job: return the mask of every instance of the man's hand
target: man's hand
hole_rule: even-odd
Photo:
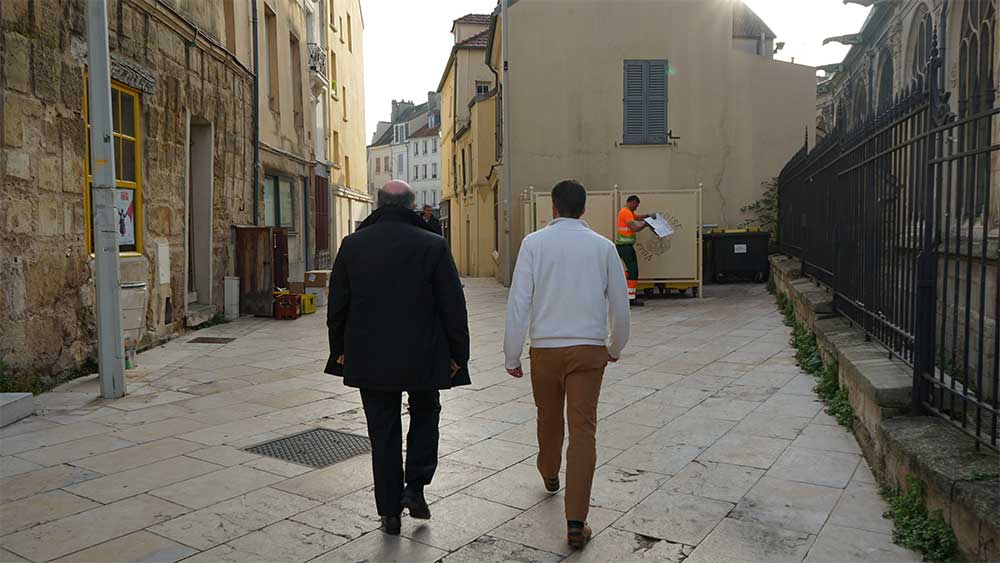
[[[608,357],[608,362],[611,363],[617,363],[619,358],[613,357],[609,352]]]
[[[337,359],[337,363],[340,365],[344,365],[344,356],[342,353]]]
[[[457,373],[459,372],[460,368],[460,366],[453,360],[451,360],[450,364],[451,374],[451,378],[454,378]]]
[[[519,365],[518,367],[506,370],[511,377],[518,378],[522,378],[524,375],[522,368]]]

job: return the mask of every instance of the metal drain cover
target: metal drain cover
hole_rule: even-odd
[[[246,448],[245,451],[316,468],[325,467],[371,451],[370,441],[367,437],[323,428],[316,428]]]
[[[226,344],[234,341],[236,338],[218,337],[197,337],[187,342],[187,343],[204,344]]]

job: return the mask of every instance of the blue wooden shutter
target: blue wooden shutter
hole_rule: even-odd
[[[640,144],[644,142],[644,93],[646,61],[625,60],[624,67],[623,112],[624,116],[623,143],[628,144]]]
[[[647,62],[647,72],[645,78],[645,92],[644,109],[645,137],[643,142],[649,144],[667,144],[667,87],[669,66],[667,60],[652,60]]]

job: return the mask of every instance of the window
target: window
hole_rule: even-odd
[[[493,211],[494,233],[494,243],[493,248],[494,252],[499,252],[499,234],[500,230],[499,223],[499,205],[498,186],[494,184],[493,193]]]
[[[399,144],[405,142],[406,138],[407,131],[406,124],[398,124],[394,126],[394,143]]]
[[[458,188],[457,180],[457,157],[453,152],[452,159],[452,183],[453,191],[457,193],[457,186]]]
[[[463,191],[466,189],[467,185],[466,162],[466,155],[464,147],[461,151],[462,177],[461,175]]]
[[[390,170],[389,156],[384,156],[383,159],[383,167],[386,173],[388,173],[392,170]]]
[[[422,143],[423,150],[423,154],[425,154],[425,156],[428,152],[427,147],[427,142],[425,139]]]
[[[293,113],[294,123],[300,131],[304,124],[302,79],[301,68],[302,63],[300,51],[299,41],[293,34],[289,34],[289,47],[292,78]]]
[[[427,166],[428,165],[424,164],[422,166],[422,179],[427,179]]]
[[[377,158],[375,160],[375,172],[377,173],[381,173],[381,159]]]
[[[118,240],[119,252],[142,252],[142,212],[141,137],[139,92],[123,85],[112,82],[112,115],[115,158],[115,192],[114,197],[118,218]],[[86,237],[89,252],[93,252],[92,173],[90,158],[90,126],[86,95],[87,89],[85,81],[83,103],[85,116],[86,152],[84,163],[86,183],[84,194]]]
[[[330,202],[329,187],[326,178],[318,178],[315,190],[315,200],[314,207],[315,211],[316,239],[315,243],[317,252],[328,251],[330,244]]]
[[[226,49],[232,53],[236,53],[236,42],[234,0],[224,0],[224,8],[225,30],[226,34],[225,39],[225,43]]]
[[[340,41],[342,44],[345,42],[344,35],[344,31],[343,18],[342,16],[338,18],[339,20],[339,24],[338,28],[340,31]]]
[[[265,44],[267,56],[268,90],[268,101],[270,109],[275,112],[280,111],[279,85],[280,83],[278,67],[277,20],[275,12],[265,5]]]
[[[348,45],[349,52],[353,52],[353,38],[352,19],[350,13],[347,16],[347,23]]]
[[[419,178],[419,167],[418,165],[414,165],[414,169],[413,180],[415,180]]]
[[[352,185],[351,180],[350,159],[348,155],[344,155],[344,174],[346,187],[350,188]]]
[[[343,117],[343,121],[347,122],[349,120],[348,111],[348,107],[346,91],[346,86],[342,86],[342,99]]]
[[[489,93],[491,85],[489,81],[476,81],[476,95],[485,95]]]
[[[436,179],[438,176],[438,172],[437,163],[432,163],[432,178]]]
[[[627,145],[656,144],[667,144],[667,129],[668,79],[669,65],[666,60],[626,60],[624,64],[624,89],[623,110],[624,120],[623,143]]]
[[[397,155],[397,164],[396,171],[401,174],[405,174],[406,170],[404,166],[404,158],[402,154]]]
[[[295,226],[294,215],[294,193],[292,180],[285,177],[266,175],[264,181],[264,214],[266,226],[275,226],[286,227],[293,231]]]
[[[341,152],[339,132],[333,130],[332,138],[332,142],[333,162],[338,165],[340,164],[341,160]]]
[[[329,15],[329,25],[334,28],[336,28],[335,4],[334,0],[330,0],[328,9]]]
[[[437,148],[438,142],[437,144],[437,139],[432,139],[432,153],[436,154],[437,152]]]
[[[337,57],[335,52],[331,48],[330,53],[330,67],[328,71],[330,76],[333,96],[336,97],[337,93]]]

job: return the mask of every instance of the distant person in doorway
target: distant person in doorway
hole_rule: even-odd
[[[608,363],[617,361],[629,338],[630,316],[623,268],[613,245],[581,220],[586,204],[586,189],[575,180],[564,180],[552,189],[553,221],[544,228],[527,236],[522,242],[509,294],[504,347],[506,368],[511,377],[523,377],[521,358],[525,339],[530,329],[530,376],[537,413],[538,466],[545,488],[552,493],[559,491],[564,431],[564,408],[568,418],[569,444],[567,453],[565,509],[568,544],[575,549],[583,547],[592,536],[587,521],[596,456],[597,407],[604,371]]]
[[[649,226],[644,220],[652,215],[636,214],[641,200],[635,195],[630,195],[626,201],[626,205],[618,212],[615,240],[615,245],[619,256],[624,264],[627,276],[627,290],[629,305],[634,306],[643,306],[644,302],[637,297],[639,273],[638,258],[635,250],[636,234]]]
[[[360,389],[371,444],[376,503],[385,533],[400,534],[402,508],[407,508],[412,518],[429,519],[431,514],[422,489],[431,482],[437,466],[440,410],[439,390],[471,384],[468,368],[470,341],[466,304],[457,270],[445,240],[434,233],[415,211],[415,195],[409,185],[400,181],[390,181],[378,192],[378,208],[359,226],[358,231],[344,239],[332,270],[328,319],[330,355],[325,372],[344,377],[345,385]],[[407,393],[410,419],[405,470],[402,455],[401,404],[403,391]]]
[[[430,204],[425,204],[422,209],[422,213],[421,217],[431,231],[439,235],[442,235],[442,231],[440,223],[433,213],[433,208]]]

